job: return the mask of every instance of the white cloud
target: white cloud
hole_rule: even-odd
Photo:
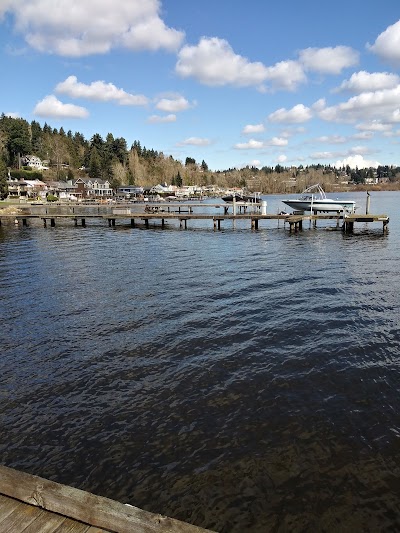
[[[383,32],[379,35],[373,45],[367,45],[368,48],[382,59],[396,65],[400,64],[400,20],[395,23],[396,24],[391,25]]]
[[[338,47],[314,48],[309,48],[299,51],[300,62],[304,65],[304,69],[326,74],[339,74],[345,68],[351,67],[359,63],[359,53],[350,47],[344,46],[336,46]]]
[[[371,153],[371,149],[365,146],[355,146],[351,148],[350,147],[349,153],[352,154],[357,155],[361,155]]]
[[[145,96],[126,93],[123,89],[119,89],[111,83],[107,83],[103,81],[97,81],[93,82],[89,85],[79,82],[75,76],[69,76],[66,80],[58,84],[55,89],[56,93],[65,94],[73,98],[85,98],[90,100],[106,102],[113,101],[121,105],[143,106],[147,104],[149,100]]]
[[[386,131],[382,133],[383,137],[389,138],[392,137],[400,137],[400,130],[393,130],[389,131]]]
[[[209,139],[205,138],[194,137],[191,137],[177,144],[180,146],[184,145],[203,146],[207,146],[211,144],[211,142]]]
[[[323,143],[336,144],[341,144],[346,142],[347,141],[346,137],[337,135],[331,135],[327,136],[322,136],[318,138],[315,139],[315,141]]]
[[[304,83],[306,81],[306,77],[303,68],[298,62],[289,60],[277,63],[273,66],[267,68],[266,75],[266,79],[271,83],[272,89],[282,89],[292,91],[296,90],[300,83]]]
[[[170,114],[168,115],[163,116],[157,115],[153,115],[149,117],[147,121],[150,123],[169,123],[176,122],[177,118],[175,114]]]
[[[282,108],[279,109],[268,116],[268,120],[271,122],[288,123],[300,123],[308,121],[312,118],[312,113],[310,109],[306,107],[302,104],[298,104],[289,110]]]
[[[391,124],[384,124],[378,120],[372,120],[368,122],[359,123],[361,124],[356,125],[356,129],[360,130],[361,131],[380,132],[387,131],[393,128]]]
[[[248,134],[261,133],[265,131],[265,128],[263,124],[258,124],[254,125],[247,125],[243,128],[242,133],[243,134]]]
[[[360,169],[374,167],[372,168],[377,168],[381,164],[377,161],[373,161],[365,160],[362,155],[352,155],[342,160],[339,160],[333,165],[337,168],[349,165],[353,169],[359,168]]]
[[[283,154],[282,154],[278,156],[276,160],[279,164],[285,163],[287,160],[287,156]]]
[[[22,118],[20,113],[16,112],[7,112],[6,111],[5,116],[16,119],[17,118]]]
[[[395,74],[386,72],[370,73],[361,70],[360,72],[354,73],[349,80],[343,81],[337,91],[350,91],[354,93],[359,93],[393,88],[400,83],[400,77]]]
[[[122,43],[129,49],[137,50],[148,49],[152,50],[165,49],[171,51],[176,51],[181,44],[184,36],[183,32],[170,28],[166,27],[165,23],[157,16],[154,16],[138,24],[131,26],[129,30],[122,36]]]
[[[281,137],[285,138],[289,138],[294,136],[295,135],[302,134],[306,131],[304,127],[300,126],[298,127],[294,127],[285,129],[280,132]]]
[[[384,123],[392,123],[400,121],[400,84],[392,89],[388,89],[372,92],[367,92],[353,97],[346,101],[334,106],[324,108],[319,111],[319,117],[324,120],[338,122],[352,122],[360,120],[378,120]]]
[[[235,149],[243,150],[248,149],[259,149],[263,148],[264,144],[262,141],[258,141],[251,138],[248,142],[244,143],[239,143],[235,145],[234,146]]]
[[[9,1],[5,4],[2,0],[2,12],[14,14],[16,31],[24,35],[28,44],[41,52],[58,54],[62,56],[77,57],[93,54],[103,54],[115,47],[125,47],[131,49],[158,49],[177,50],[181,44],[185,33],[165,26],[159,15],[161,7],[160,0],[132,0],[128,2],[124,0],[83,0],[37,0]]]
[[[257,168],[261,167],[261,161],[256,159],[254,160],[252,160],[249,164],[250,167],[257,167]]]
[[[269,140],[263,141],[259,141],[251,138],[248,142],[244,143],[239,143],[233,146],[236,149],[242,150],[255,149],[261,149],[270,146],[286,146],[288,143],[287,139],[274,137]]]
[[[325,98],[321,98],[318,100],[313,104],[312,103],[311,109],[316,112],[318,112],[322,110],[326,107],[326,102]]]
[[[64,104],[60,101],[53,95],[48,95],[41,101],[35,106],[33,113],[37,116],[43,117],[62,118],[87,118],[89,115],[88,111],[85,108],[71,104]]]
[[[362,140],[368,140],[372,139],[374,135],[372,131],[362,131],[362,132],[354,134],[352,137],[353,139]]]
[[[225,85],[246,86],[259,85],[264,81],[267,75],[267,69],[261,62],[250,62],[245,58],[235,53],[227,41],[223,39],[202,37],[197,46],[186,45],[180,51],[178,55],[178,61],[176,65],[176,72],[182,77],[193,77],[202,83],[211,86],[221,86]]]
[[[285,146],[288,144],[288,140],[284,138],[273,137],[273,138],[268,141],[265,141],[264,144],[266,146]]]
[[[315,152],[311,154],[310,155],[311,159],[316,160],[323,160],[323,159],[327,160],[332,159],[333,156],[334,158],[334,153],[327,151],[322,151],[318,152]]]
[[[165,112],[174,113],[182,111],[189,109],[192,105],[183,97],[178,95],[172,98],[163,98],[158,101],[155,107],[160,110]]]

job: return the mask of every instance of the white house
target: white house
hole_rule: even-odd
[[[40,158],[34,155],[25,155],[22,159],[21,161],[24,166],[28,166],[31,168],[38,170],[47,170],[50,168],[48,167],[43,165],[43,164]]]

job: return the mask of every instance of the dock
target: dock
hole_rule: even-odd
[[[222,204],[181,204],[176,205],[148,204],[132,208],[125,205],[114,205],[110,207],[92,205],[88,206],[79,205],[45,206],[37,212],[27,206],[21,207],[14,213],[5,213],[0,210],[0,225],[6,221],[27,226],[29,220],[38,219],[42,221],[44,227],[55,227],[57,220],[65,219],[73,221],[76,226],[80,225],[85,227],[88,220],[97,219],[106,223],[111,227],[115,227],[117,222],[127,224],[133,227],[140,221],[148,229],[151,221],[160,223],[163,228],[167,221],[178,221],[181,228],[187,229],[189,221],[199,220],[210,221],[213,225],[214,230],[221,230],[223,223],[227,221],[249,221],[250,229],[255,230],[259,229],[261,221],[274,221],[283,222],[284,228],[288,226],[290,232],[297,232],[303,230],[303,222],[308,221],[316,228],[318,221],[334,220],[337,228],[341,228],[345,232],[352,233],[356,223],[374,223],[378,222],[382,224],[383,232],[387,231],[389,217],[384,214],[347,214],[343,213],[313,214],[298,213],[286,214],[269,214],[261,211],[260,207],[243,205],[241,212],[229,213],[226,206]],[[224,213],[204,213],[204,208],[222,208]],[[194,213],[194,208],[203,207],[203,212]]]
[[[206,533],[208,530],[174,519],[153,513],[103,497],[22,472],[0,465],[0,531],[6,533],[61,533],[65,532],[84,533]]]

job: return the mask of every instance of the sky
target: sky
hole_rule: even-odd
[[[136,139],[144,146],[184,162],[188,156],[200,163],[204,160],[212,171],[248,166],[263,167],[311,165],[316,164],[364,168],[381,165],[400,165],[400,0],[336,0],[332,2],[317,0],[59,0],[0,0],[0,113],[80,133],[89,141],[96,132],[105,139],[108,133],[125,139],[129,148]]]

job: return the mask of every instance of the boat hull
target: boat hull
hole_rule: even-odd
[[[235,200],[237,202],[256,203],[260,203],[261,201],[259,197],[255,196],[242,196],[236,195],[234,196],[232,195],[222,196],[222,200],[226,202],[227,203],[231,203]]]
[[[299,200],[283,200],[283,202],[294,210],[303,211],[324,212],[341,212],[344,210],[347,212],[355,212],[355,202],[353,201],[330,200],[328,199],[311,201],[306,201],[298,199]]]

